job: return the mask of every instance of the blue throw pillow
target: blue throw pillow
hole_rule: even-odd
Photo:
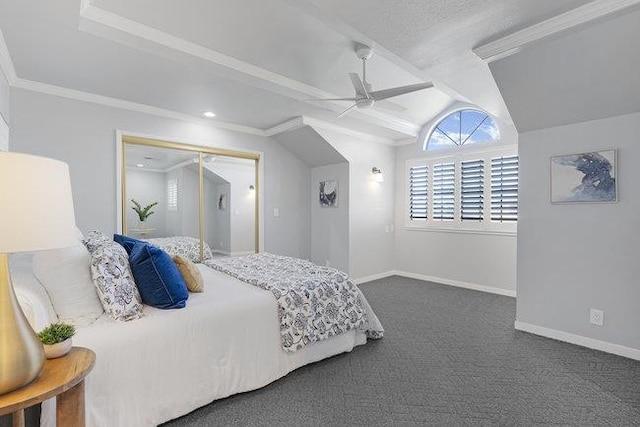
[[[117,234],[114,234],[113,240],[118,243],[125,248],[126,252],[130,255],[133,248],[136,243],[145,243],[145,242],[135,239],[131,237]]]
[[[161,249],[144,242],[134,243],[129,259],[130,266],[143,303],[157,308],[166,309],[185,308],[188,292],[186,284],[171,256]]]

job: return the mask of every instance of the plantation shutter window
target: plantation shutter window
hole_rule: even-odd
[[[434,165],[433,170],[433,219],[443,221],[454,220],[455,198],[455,163],[449,162]]]
[[[167,179],[167,205],[169,211],[178,211],[178,182],[177,178]]]
[[[483,211],[484,207],[484,160],[474,160],[461,162],[461,221],[482,221],[484,217]]]
[[[508,222],[517,221],[518,215],[518,169],[519,165],[517,156],[506,156],[491,159],[491,221]]]
[[[428,204],[429,195],[428,191],[429,185],[428,181],[429,177],[429,168],[425,165],[418,166],[410,167],[409,179],[410,183],[409,187],[409,218],[412,220],[426,220],[428,217]]]

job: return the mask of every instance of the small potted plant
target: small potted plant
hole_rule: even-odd
[[[75,326],[66,323],[59,322],[50,325],[37,334],[43,344],[45,355],[47,359],[54,359],[66,355],[70,350],[72,345],[72,341],[71,337],[75,334]]]
[[[134,199],[130,199],[134,206],[132,208],[137,214],[139,218],[141,224],[145,222],[154,212],[152,208],[158,204],[158,202],[154,202],[144,207],[138,202]]]

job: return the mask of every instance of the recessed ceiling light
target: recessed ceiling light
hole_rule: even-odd
[[[139,164],[138,162],[137,167],[143,168],[144,166],[144,164],[140,163]]]
[[[210,111],[207,111],[203,113],[204,116],[210,118],[212,118],[216,116],[215,113],[214,113]]]

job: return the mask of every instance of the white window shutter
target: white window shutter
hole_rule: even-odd
[[[455,162],[435,164],[433,170],[433,219],[443,221],[454,220],[455,198]]]
[[[429,186],[429,168],[425,165],[418,166],[410,167],[409,179],[410,183],[409,188],[409,216],[411,220],[426,220],[428,216],[428,204],[429,194],[428,190]]]
[[[491,158],[491,221],[506,222],[517,221],[518,215],[518,156],[507,156]]]
[[[484,205],[484,160],[479,159],[461,162],[461,221],[482,221],[484,217],[483,213]]]

